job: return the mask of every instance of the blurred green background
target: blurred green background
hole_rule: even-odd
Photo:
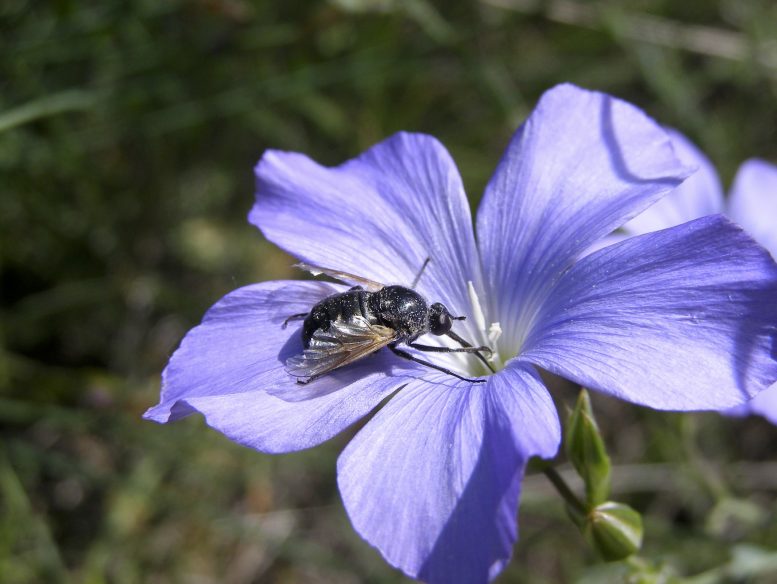
[[[777,5],[772,1],[723,0],[598,2],[507,0],[434,3],[428,0],[257,1],[235,0],[89,2],[4,0],[0,5],[0,296],[0,582],[171,583],[389,583],[406,581],[352,531],[338,498],[334,462],[348,435],[306,452],[273,458],[236,446],[194,418],[163,427],[139,419],[158,398],[159,374],[181,337],[223,293],[253,281],[293,277],[292,261],[244,221],[253,199],[252,167],[266,148],[299,150],[325,163],[339,163],[400,128],[436,134],[451,150],[475,204],[510,135],[546,88],[566,80],[627,98],[699,143],[729,182],[741,161],[754,155],[777,162]],[[645,553],[662,575],[694,576],[693,582],[777,582],[777,429],[760,419],[730,420],[713,415],[661,415],[599,397],[594,403],[615,463],[615,494],[647,514]],[[527,478],[514,561],[499,583],[619,581],[628,568],[600,564],[566,517],[561,502],[541,475]],[[574,396],[559,390],[560,402]]]

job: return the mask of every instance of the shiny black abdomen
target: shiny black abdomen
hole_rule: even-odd
[[[370,297],[375,294],[364,290],[357,286],[345,292],[332,295],[315,304],[304,321],[302,334],[304,347],[308,349],[311,338],[317,329],[327,330],[332,322],[339,319],[347,321],[356,316],[360,316],[375,324],[380,324],[369,306]]]

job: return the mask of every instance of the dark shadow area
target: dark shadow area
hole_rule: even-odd
[[[777,283],[760,290],[754,291],[744,295],[746,299],[745,309],[739,320],[735,342],[735,352],[732,357],[740,388],[746,401],[751,397],[745,390],[748,386],[753,388],[753,384],[747,381],[760,381],[764,390],[777,380]],[[761,375],[754,379],[751,372],[755,367]],[[777,282],[777,272],[774,279]]]

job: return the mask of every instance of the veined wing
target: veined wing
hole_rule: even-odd
[[[370,354],[387,345],[396,338],[396,332],[390,328],[370,323],[362,317],[355,317],[347,322],[343,320],[333,321],[327,330],[317,330],[313,335],[309,346],[302,354],[289,358],[284,367],[289,374],[300,379],[305,378],[309,381]]]
[[[341,281],[351,284],[357,284],[362,286],[367,290],[375,292],[386,286],[381,283],[359,276],[346,272],[316,266],[302,262],[293,265],[296,267],[309,272],[315,276],[324,274]]]

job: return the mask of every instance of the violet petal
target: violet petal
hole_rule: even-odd
[[[490,377],[487,384],[472,384],[436,374],[427,379],[410,382],[354,438],[338,460],[338,481],[345,506],[356,530],[394,565],[409,575],[433,584],[478,583],[492,579],[508,561],[517,533],[516,515],[520,483],[529,456],[554,457],[560,441],[560,428],[555,406],[534,369],[517,363]]]
[[[764,161],[756,159],[751,159],[742,164],[732,185],[729,203],[729,217],[739,224],[759,242],[769,250],[774,258],[777,259],[777,167]]]
[[[468,312],[467,280],[481,284],[470,211],[458,171],[446,149],[433,137],[420,134],[399,133],[374,146],[357,158],[335,167],[324,167],[301,154],[268,150],[256,167],[257,199],[248,219],[270,240],[307,263],[345,271],[388,284],[410,285],[427,257],[431,260],[419,283],[418,290],[432,301],[443,302],[455,315]]]
[[[284,369],[285,358],[301,350],[299,322],[282,329],[282,322],[289,315],[307,311],[317,301],[339,289],[321,282],[277,281],[247,286],[231,292],[214,305],[205,316],[202,323],[187,334],[164,371],[160,403],[147,411],[143,417],[163,424],[197,412],[203,414],[208,424],[238,443],[266,452],[286,452],[311,447],[332,437],[365,415],[407,379],[388,376],[389,371],[366,358],[354,366],[305,386],[300,386]],[[285,391],[290,394],[299,393],[303,401],[285,401],[268,393]],[[395,364],[398,359],[389,355]],[[398,367],[407,367],[400,361]]]
[[[669,229],[632,238],[589,255],[570,269],[556,286],[537,318],[538,324],[528,338],[521,358],[583,385],[637,403],[665,410],[720,409],[742,403],[777,380],[777,266],[765,251],[744,232],[721,215],[713,215]]]
[[[484,272],[491,291],[491,319],[515,324],[513,337],[527,326],[523,318],[534,310],[533,302],[542,297],[557,278],[593,243],[615,229],[676,187],[692,170],[680,163],[664,130],[634,106],[605,94],[583,90],[571,85],[560,85],[544,94],[531,116],[516,133],[487,187],[477,218],[477,228]],[[509,344],[517,344],[518,338],[504,339]]]

